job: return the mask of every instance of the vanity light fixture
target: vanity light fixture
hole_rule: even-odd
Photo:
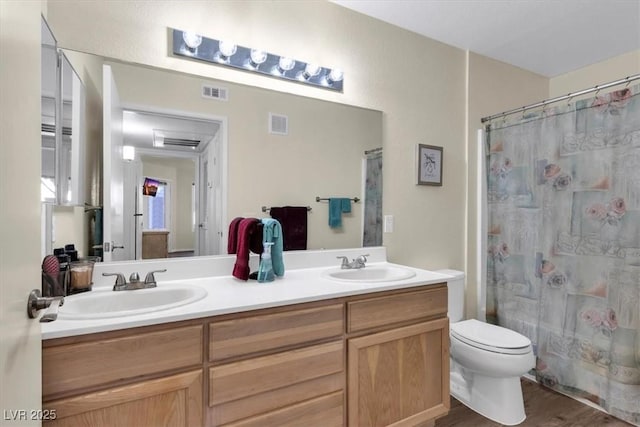
[[[123,146],[122,149],[122,154],[123,160],[128,161],[133,161],[135,158],[135,147],[133,146]]]
[[[171,29],[174,55],[244,70],[283,79],[341,92],[343,91],[344,74],[340,69],[322,67],[316,64],[304,62],[290,57],[273,54],[262,50],[244,47],[228,41],[208,38],[195,33],[175,29]]]

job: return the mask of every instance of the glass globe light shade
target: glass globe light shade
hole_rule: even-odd
[[[220,53],[226,57],[231,57],[237,51],[237,47],[234,43],[226,41],[220,41],[219,44],[219,49]]]
[[[309,78],[315,76],[319,74],[321,70],[321,67],[317,65],[313,64],[307,64],[305,68],[305,75]]]
[[[342,81],[343,79],[343,74],[344,74],[342,70],[335,68],[337,69],[332,69],[330,73],[329,74],[329,79],[331,82],[335,82]]]
[[[255,64],[259,65],[265,62],[267,58],[267,53],[264,51],[256,49],[251,49],[250,55],[251,61]]]
[[[279,61],[279,67],[284,71],[288,71],[294,68],[295,64],[296,61],[294,59],[285,57],[281,57]]]
[[[202,36],[201,36],[194,32],[183,32],[183,39],[186,45],[191,49],[196,49],[202,42]]]

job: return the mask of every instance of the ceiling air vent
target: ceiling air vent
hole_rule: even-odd
[[[199,145],[201,141],[199,140],[182,139],[176,138],[169,138],[165,137],[163,140],[165,146],[184,147],[191,148],[195,149]]]
[[[273,134],[282,135],[288,135],[288,118],[287,116],[271,113],[269,113],[269,133]]]
[[[227,88],[217,87],[206,85],[202,85],[202,97],[204,98],[221,100],[226,101],[228,100],[228,92]]]

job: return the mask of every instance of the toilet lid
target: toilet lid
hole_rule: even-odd
[[[451,335],[456,338],[470,345],[494,352],[517,354],[525,353],[530,351],[531,341],[526,337],[516,332],[506,328],[478,321],[479,320],[472,319],[459,322],[452,323],[450,327]]]

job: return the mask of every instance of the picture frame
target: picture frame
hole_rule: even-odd
[[[443,147],[422,144],[418,144],[417,151],[417,185],[442,186]]]

